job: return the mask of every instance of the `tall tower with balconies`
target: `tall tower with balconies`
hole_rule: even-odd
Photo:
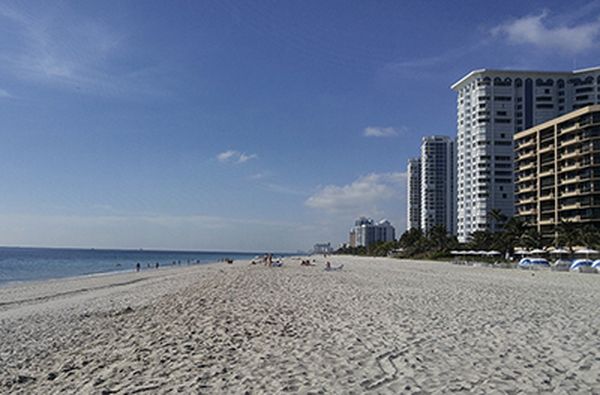
[[[516,71],[482,69],[473,71],[454,84],[452,88],[457,94],[457,233],[460,241],[465,242],[473,232],[481,230],[499,231],[503,224],[491,221],[488,214],[493,210],[499,210],[508,217],[514,214],[515,195],[513,166],[514,158],[513,138],[516,133],[577,109],[600,102],[600,67],[570,72]]]

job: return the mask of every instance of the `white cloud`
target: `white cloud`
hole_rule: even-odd
[[[217,155],[217,159],[221,162],[226,163],[237,163],[239,164],[244,163],[250,160],[258,158],[258,155],[254,154],[248,154],[234,150],[227,150]]]
[[[380,211],[378,205],[401,195],[406,183],[406,173],[401,173],[383,173],[379,174],[375,173],[360,177],[350,184],[341,186],[331,185],[323,187],[316,193],[307,199],[305,203],[308,207],[319,209],[331,212],[343,212],[354,215],[375,213]]]
[[[581,52],[597,46],[600,38],[600,17],[592,22],[584,23],[569,26],[565,25],[559,25],[551,26],[547,19],[548,13],[545,11],[538,15],[527,16],[506,22],[492,29],[492,35],[497,36],[506,37],[511,43],[520,44],[527,44],[546,49],[555,49],[573,53]]]
[[[366,137],[390,137],[397,136],[401,131],[397,129],[392,127],[381,127],[369,126],[364,129],[363,134]]]

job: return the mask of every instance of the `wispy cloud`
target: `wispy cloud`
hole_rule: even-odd
[[[0,98],[12,98],[12,95],[7,91],[1,88],[0,89]]]
[[[572,53],[579,53],[594,47],[599,47],[600,37],[600,17],[590,22],[567,25],[557,23],[553,23],[548,19],[549,13],[544,11],[537,15],[526,16],[508,21],[493,28],[491,32],[493,36],[507,39],[510,43],[528,45],[544,49],[554,49]]]
[[[235,163],[239,164],[244,163],[250,160],[258,158],[258,154],[248,154],[235,150],[227,150],[217,155],[218,160],[223,163]]]
[[[115,71],[114,61],[125,49],[126,35],[117,31],[99,19],[95,19],[70,13],[65,4],[25,9],[19,7],[14,3],[2,3],[0,7],[0,22],[7,26],[4,41],[7,45],[0,54],[0,69],[18,79],[58,88],[73,90],[83,93],[110,96],[149,94],[158,93],[155,84],[148,84],[149,74],[153,73],[154,67],[131,67],[127,70]]]
[[[308,198],[305,203],[308,207],[319,209],[331,212],[345,212],[356,215],[362,213],[375,212],[379,211],[377,207],[378,205],[399,195],[405,187],[406,181],[406,173],[396,172],[394,173],[374,173],[360,177],[352,183],[340,186],[334,185],[329,185],[321,188],[313,195]]]
[[[368,126],[363,131],[363,135],[366,137],[393,137],[399,135],[401,131],[401,129],[390,127],[386,127]]]

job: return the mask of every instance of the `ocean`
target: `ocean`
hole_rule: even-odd
[[[41,280],[124,271],[134,271],[137,263],[140,263],[142,270],[149,270],[148,265],[153,269],[158,262],[161,268],[179,265],[204,264],[214,262],[228,258],[236,260],[243,259],[250,259],[261,254],[255,253],[225,252],[208,252],[132,250],[83,249],[27,248],[0,247],[0,287],[8,283]]]

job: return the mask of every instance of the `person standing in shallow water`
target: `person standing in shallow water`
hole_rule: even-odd
[[[136,265],[136,272],[139,272],[141,267],[140,263],[138,262]]]
[[[155,268],[158,269],[159,267],[159,262],[156,262]]]

